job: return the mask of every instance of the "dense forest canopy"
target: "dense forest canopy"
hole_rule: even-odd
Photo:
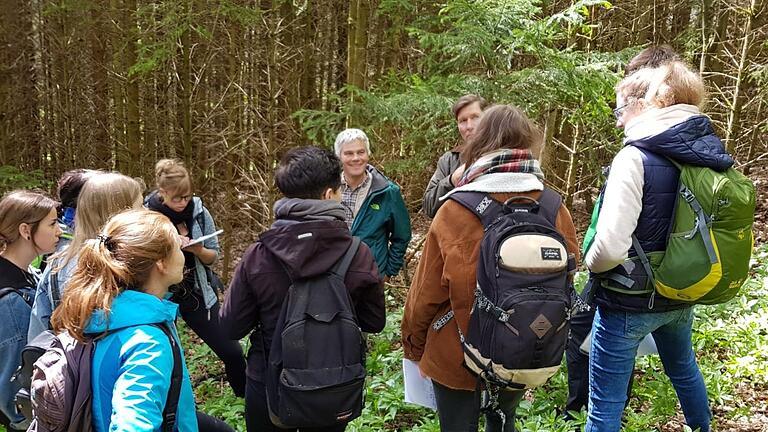
[[[765,0],[645,0],[623,1],[455,0],[434,1],[404,0],[168,0],[160,2],[141,0],[7,0],[0,11],[0,163],[4,187],[45,183],[67,169],[82,167],[116,169],[152,182],[152,166],[157,159],[170,156],[184,159],[191,168],[198,193],[204,195],[227,232],[238,226],[264,227],[269,221],[275,194],[271,178],[275,161],[286,148],[309,143],[330,146],[336,133],[346,126],[363,128],[372,138],[374,162],[401,185],[411,211],[419,208],[421,194],[439,154],[459,142],[450,106],[457,97],[471,91],[494,102],[519,104],[545,131],[546,147],[542,157],[549,184],[567,197],[567,204],[583,200],[588,210],[601,170],[622,143],[611,114],[615,86],[626,60],[647,44],[671,43],[706,79],[709,95],[705,108],[741,169],[748,172],[768,164],[766,105],[768,50]],[[225,253],[225,268],[231,268],[230,253]]]

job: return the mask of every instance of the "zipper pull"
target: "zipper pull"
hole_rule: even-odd
[[[648,305],[648,309],[653,309],[655,301],[655,295],[656,293],[655,288],[650,297]]]

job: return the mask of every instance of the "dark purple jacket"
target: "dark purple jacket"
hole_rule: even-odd
[[[327,271],[339,260],[349,247],[352,238],[345,222],[341,221],[320,221],[294,222],[286,221],[282,225],[278,223],[260,236],[259,240],[249,247],[237,267],[220,312],[220,321],[225,336],[231,339],[240,339],[250,333],[250,347],[247,358],[247,377],[252,380],[262,382],[265,363],[264,347],[270,346],[281,308],[290,284],[289,276],[295,279],[319,275]],[[384,328],[386,320],[383,287],[371,250],[362,242],[346,276],[345,282],[351,296],[360,327],[363,332],[378,333]]]

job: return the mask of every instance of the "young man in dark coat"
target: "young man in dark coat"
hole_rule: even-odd
[[[258,240],[247,249],[236,270],[220,313],[221,324],[227,337],[238,340],[250,333],[251,346],[247,355],[246,422],[248,431],[278,431],[269,418],[264,380],[264,367],[268,355],[263,348],[271,346],[282,305],[292,280],[320,275],[331,269],[346,252],[353,240],[345,220],[345,212],[340,202],[341,165],[339,159],[329,151],[315,147],[304,147],[290,150],[282,159],[275,175],[276,185],[285,196],[274,204],[275,221],[271,228],[260,235]],[[363,332],[376,333],[381,331],[385,324],[385,310],[383,285],[370,249],[361,243],[345,277],[345,284],[350,293],[359,326]],[[342,431],[346,425],[332,428],[312,428],[312,431]]]

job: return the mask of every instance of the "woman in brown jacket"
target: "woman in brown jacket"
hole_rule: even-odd
[[[457,202],[448,200],[439,210],[430,227],[419,264],[406,301],[401,330],[405,358],[418,362],[421,373],[432,379],[434,385],[439,419],[442,431],[477,431],[479,408],[475,391],[477,380],[463,365],[464,358],[460,344],[457,326],[466,334],[476,285],[476,270],[481,240],[484,232],[483,224],[474,214]],[[538,199],[543,189],[543,174],[534,156],[541,148],[541,135],[533,123],[517,108],[507,104],[488,108],[479,124],[475,136],[462,156],[464,164],[454,175],[455,191],[474,191],[490,193],[491,197],[502,202],[514,196],[525,196]],[[514,431],[514,413],[524,391],[504,391],[498,398],[506,419],[503,427],[496,418],[486,418],[486,431]],[[566,239],[568,251],[578,258],[578,249],[574,225],[567,207],[561,206],[556,221],[556,228]],[[454,310],[454,319],[436,332],[431,325],[450,310]]]

